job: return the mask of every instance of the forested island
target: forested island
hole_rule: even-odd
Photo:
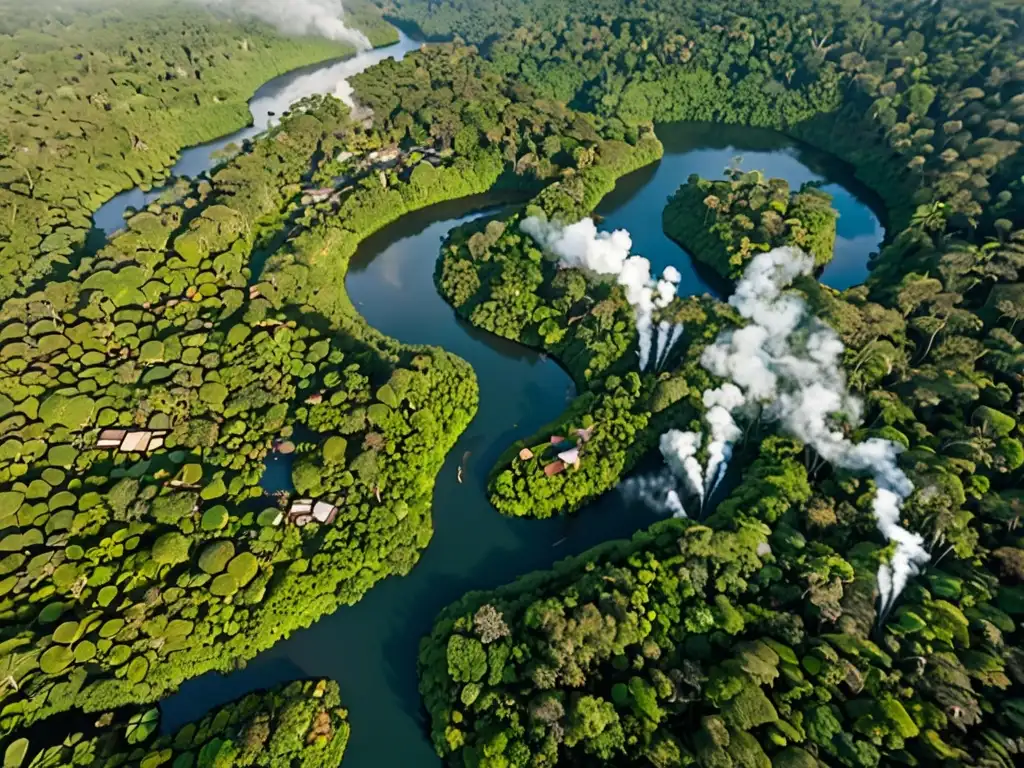
[[[736,170],[728,180],[713,181],[692,177],[677,191],[664,210],[664,227],[667,234],[724,277],[739,277],[754,255],[784,245],[799,247],[812,255],[817,266],[823,266],[831,260],[834,252],[837,214],[831,206],[831,197],[810,183],[793,193],[784,179],[767,179],[758,171],[741,174]]]
[[[507,446],[482,486],[498,516],[587,519],[587,504],[606,493],[634,493],[676,516],[492,591],[471,591],[442,612],[420,648],[419,683],[436,754],[453,766],[650,765],[660,768],[969,765],[1010,768],[1024,761],[1024,595],[1022,376],[1024,226],[1020,124],[1024,114],[1023,10],[1011,1],[718,3],[533,0],[378,0],[345,7],[348,33],[328,40],[322,26],[276,29],[251,5],[85,2],[32,6],[0,0],[0,660],[0,750],[5,766],[338,766],[363,692],[310,678],[248,694],[171,733],[159,730],[159,701],[206,672],[231,672],[312,623],[361,600],[385,577],[411,581],[434,533],[436,475],[479,407],[473,367],[442,348],[404,344],[369,326],[343,280],[360,243],[417,209],[488,192],[511,204],[451,231],[435,257],[435,288],[469,326],[553,356],[573,379],[575,395],[556,422]],[[590,215],[621,178],[657,163],[664,149],[653,127],[674,120],[769,127],[840,157],[884,201],[887,235],[865,284],[838,292],[814,278],[833,253],[837,216],[828,193],[734,166],[717,178],[683,177],[662,211],[665,233],[726,283],[721,296],[685,296],[678,269],[638,258],[627,233],[604,231]],[[397,39],[391,21],[430,43],[351,77],[348,91],[306,97],[200,177],[173,179],[109,239],[90,232],[96,208],[123,189],[160,187],[180,151],[246,125],[248,97],[274,75]],[[289,488],[263,487],[267,457],[291,457]],[[765,362],[753,376],[737,366],[750,358]]]

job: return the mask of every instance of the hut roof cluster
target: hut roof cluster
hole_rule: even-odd
[[[337,506],[324,501],[315,500],[307,498],[302,498],[293,500],[286,514],[288,522],[300,527],[315,522],[326,525],[334,521],[338,512]]]
[[[149,452],[163,447],[168,430],[130,429],[114,428],[109,428],[101,431],[96,446],[98,448],[113,448],[122,452]]]
[[[593,437],[594,426],[571,431],[575,439],[555,434],[550,435],[547,444],[539,448],[531,449],[527,447],[520,450],[519,459],[524,462],[534,459],[539,453],[544,474],[549,477],[562,473],[569,467],[579,468],[584,450],[584,445]],[[543,456],[549,450],[553,451],[555,456],[553,461],[544,463]]]

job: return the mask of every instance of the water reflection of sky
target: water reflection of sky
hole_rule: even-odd
[[[657,271],[672,263],[683,273],[681,293],[715,292],[708,278],[662,230],[662,212],[669,198],[691,174],[713,179],[722,178],[725,170],[736,162],[745,170],[762,170],[767,176],[785,178],[794,190],[807,181],[826,181],[822,188],[834,197],[832,204],[839,214],[834,260],[824,270],[822,281],[836,288],[845,288],[863,282],[868,273],[868,257],[879,248],[885,229],[869,204],[878,205],[844,165],[772,131],[737,127],[679,124],[659,127],[659,136],[665,145],[665,156],[658,164],[638,171],[621,180],[614,191],[603,200],[596,211],[604,217],[602,229],[625,228],[632,234],[635,252],[648,257]]]

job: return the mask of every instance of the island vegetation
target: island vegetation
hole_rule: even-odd
[[[696,259],[708,265],[723,277],[738,278],[754,255],[781,246],[798,247],[812,255],[819,267],[831,262],[835,244],[837,213],[831,206],[832,197],[812,183],[804,184],[797,192],[790,192],[789,184],[783,179],[767,179],[758,171],[743,173],[736,170],[727,181],[710,181],[693,176],[675,193],[664,210],[663,224],[666,234],[681,245]]]
[[[0,742],[7,765],[336,765],[349,733],[334,684],[311,680],[241,700],[172,735],[157,736],[154,704],[191,676],[231,669],[393,575],[407,575],[430,540],[433,478],[478,405],[473,370],[443,349],[407,346],[368,327],[344,291],[344,276],[359,242],[410,211],[492,189],[515,195],[526,207],[452,232],[434,276],[441,294],[474,326],[553,354],[573,376],[579,395],[557,422],[502,455],[487,484],[499,512],[536,518],[570,513],[619,484],[668,429],[694,426],[706,410],[699,394],[716,383],[698,360],[720,331],[744,323],[733,307],[709,297],[673,299],[652,319],[686,330],[668,354],[638,371],[639,331],[623,285],[558,263],[521,228],[528,216],[566,225],[586,217],[620,177],[661,156],[652,121],[701,120],[774,127],[839,155],[887,202],[889,233],[866,284],[838,293],[804,277],[794,287],[843,342],[847,383],[864,404],[861,422],[838,425],[857,439],[880,437],[904,448],[899,463],[917,489],[902,508],[902,524],[923,536],[932,558],[889,613],[878,612],[876,570],[891,554],[871,519],[872,480],[820,461],[811,448],[758,423],[738,448],[742,476],[726,500],[697,520],[670,520],[488,594],[471,593],[443,613],[421,649],[421,683],[437,751],[454,766],[621,764],[800,767],[959,764],[1011,768],[1024,755],[1024,542],[1020,535],[1024,231],[1021,227],[1021,8],[1001,0],[740,3],[502,0],[475,3],[391,0],[383,10],[435,38],[461,37],[379,65],[352,80],[363,115],[330,96],[310,98],[204,178],[177,181],[101,248],[83,249],[90,214],[117,190],[159,182],[178,150],[245,124],[244,98],[273,74],[344,52],[334,43],[289,40],[264,27],[158,4],[139,14],[72,5],[55,15],[5,2],[0,56],[8,65],[0,112]],[[762,247],[794,242],[827,261],[836,223],[822,194],[752,175],[683,184],[665,217],[678,240],[731,278]],[[293,493],[267,494],[259,485],[268,452],[294,452]]]

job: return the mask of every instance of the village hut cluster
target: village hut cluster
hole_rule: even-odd
[[[532,448],[524,447],[519,453],[519,459],[524,462],[537,461],[546,476],[551,477],[562,473],[570,467],[579,468],[585,452],[585,445],[591,440],[595,425],[585,428],[573,430],[571,438],[558,435],[551,435],[548,441]]]

